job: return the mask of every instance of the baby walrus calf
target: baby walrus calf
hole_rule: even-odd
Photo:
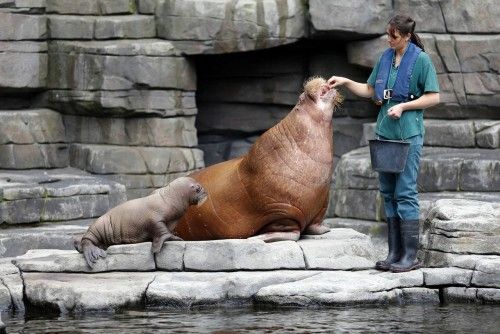
[[[148,196],[128,201],[113,208],[93,222],[84,235],[74,240],[74,245],[78,252],[82,253],[91,269],[100,257],[106,257],[105,249],[110,245],[137,243],[141,242],[152,241],[152,253],[158,253],[166,240],[183,240],[170,232],[175,228],[177,221],[185,212],[190,205],[201,204],[207,197],[205,190],[197,181],[189,177],[179,177],[165,187],[158,189]]]

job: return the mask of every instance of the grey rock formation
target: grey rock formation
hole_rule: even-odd
[[[312,25],[315,31],[321,32],[336,33],[345,38],[359,37],[359,35],[377,35],[384,31],[391,14],[391,1],[385,0],[378,0],[367,3],[363,1],[329,1],[311,0],[309,4]]]
[[[127,306],[138,306],[142,304],[144,295],[148,285],[152,282],[157,274],[149,272],[132,274],[125,272],[94,274],[93,275],[83,274],[39,273],[23,273],[27,301],[39,308],[47,307],[65,314],[70,313],[81,313],[91,311],[111,312]]]
[[[0,222],[9,224],[26,223],[45,221],[57,221],[97,217],[125,200],[125,187],[120,184],[96,178],[90,175],[74,169],[64,169],[17,171],[4,170],[0,176],[0,214]]]
[[[146,15],[108,16],[103,16],[57,15],[49,15],[47,18],[48,28],[50,32],[50,38],[55,39],[64,39],[87,40],[97,39],[98,40],[118,38],[129,38],[133,39],[148,38],[152,38],[156,36],[156,30],[154,17]]]
[[[500,239],[498,232],[498,225],[500,222],[500,208],[497,203],[492,203],[458,200],[438,200],[429,213],[423,227],[423,248],[433,252],[427,255],[426,260],[429,265],[439,266],[450,265],[441,257],[431,256],[435,252],[448,254],[493,255],[500,255],[500,250],[498,247]],[[488,272],[490,267],[494,265],[495,261],[486,258],[483,262],[483,271]]]
[[[277,271],[261,271],[247,272],[241,271],[233,273],[162,273],[156,276],[154,281],[148,288],[146,294],[147,304],[151,306],[174,307],[192,307],[198,305],[221,304],[229,302],[235,302],[248,303],[257,292],[265,286],[300,280],[316,275],[316,272],[306,271],[292,271],[281,270]]]
[[[499,184],[497,179],[499,164],[497,150],[433,147],[424,147],[421,159],[420,173],[418,179],[418,185],[422,200],[433,200],[426,193],[447,192],[444,198],[467,198],[491,201],[498,201]],[[369,151],[366,147],[355,150],[343,155],[336,168],[332,189],[329,216],[335,215],[343,217],[378,220],[383,217],[382,200],[378,191],[378,178],[377,173],[371,170]],[[425,209],[421,217],[425,218]],[[429,206],[423,203],[422,208]]]
[[[60,222],[56,224],[51,223],[43,224],[40,226],[28,228],[15,228],[5,229],[0,232],[0,257],[9,257],[21,255],[32,249],[57,249],[70,250],[74,249],[73,241],[73,237],[83,234],[87,229],[88,225],[92,222],[92,219],[85,219],[81,220],[75,220],[65,224]]]
[[[105,118],[85,117],[67,115],[63,116],[68,142],[88,144],[124,145],[135,146],[178,147],[195,147],[197,144],[195,121],[195,117],[155,118]]]
[[[6,291],[25,291],[26,300],[36,307],[48,307],[63,313],[80,313],[90,311],[112,311],[120,308],[141,305],[160,307],[188,308],[197,305],[236,303],[268,304],[275,306],[321,306],[363,304],[396,304],[458,302],[498,303],[500,299],[499,260],[498,251],[494,249],[498,243],[498,204],[453,200],[439,200],[431,210],[423,229],[422,248],[425,263],[432,267],[399,274],[369,270],[351,270],[360,268],[327,266],[320,270],[311,270],[313,261],[324,261],[327,249],[332,250],[329,264],[342,264],[344,255],[336,253],[336,247],[350,246],[346,253],[359,252],[361,245],[370,243],[369,237],[349,229],[332,229],[330,233],[318,236],[306,236],[297,243],[285,242],[266,244],[249,240],[228,240],[197,242],[167,242],[155,259],[150,252],[150,243],[113,246],[108,249],[108,257],[98,263],[93,275],[80,274],[76,272],[89,272],[81,255],[75,251],[53,250],[31,251],[14,259],[14,263],[23,273],[23,280],[11,275],[19,275],[14,266],[3,266],[0,275],[0,301],[3,308],[14,307]],[[308,266],[302,270],[278,270],[284,266],[284,256],[289,260],[300,259]],[[443,248],[442,236],[454,233],[450,242],[460,248]],[[150,270],[156,268],[170,272],[141,273],[137,270]],[[311,249],[324,247],[325,253],[311,253]],[[127,272],[98,273],[110,270],[126,270]],[[296,257],[290,254],[298,250],[304,255]],[[448,263],[438,253],[447,255]],[[483,223],[477,224],[476,219],[483,219]],[[483,243],[491,249],[484,250]],[[468,251],[476,255],[466,255]],[[364,254],[365,260],[371,256]],[[350,262],[356,262],[355,256]]]
[[[398,275],[381,273],[373,271],[364,272],[323,272],[309,278],[299,281],[273,285],[263,288],[255,296],[257,302],[276,305],[291,305],[298,306],[321,305],[342,305],[358,303],[368,304],[375,303],[394,303],[397,299],[401,298],[401,288],[419,286],[423,284],[423,276],[421,271],[415,271]],[[356,284],[349,283],[356,282]]]
[[[44,40],[47,36],[47,32],[46,17],[41,15],[27,15],[1,11],[0,14],[0,40],[4,41],[13,40]]]
[[[14,311],[19,313],[17,314],[23,314],[25,307],[23,300],[23,282],[18,268],[11,264],[9,258],[0,258],[0,312],[9,311]]]
[[[18,41],[8,42],[0,41],[0,70],[2,75],[0,77],[0,88],[16,91],[24,91],[37,90],[46,87],[48,68],[47,46],[46,42],[36,42]]]
[[[90,15],[99,15],[122,14],[130,14],[134,13],[135,7],[135,2],[132,0],[116,0],[112,1],[98,0],[90,0],[83,2],[77,2],[69,0],[46,0],[46,9],[47,13],[67,14]]]
[[[180,2],[173,0],[161,0],[157,4],[155,13],[159,38],[177,41],[176,46],[189,54],[208,53],[223,53],[252,50],[272,47],[294,42],[306,35],[306,8],[304,2],[299,0],[286,0],[277,2],[268,0],[258,2],[245,0],[236,2],[223,0],[210,1],[202,0],[188,0]]]
[[[141,244],[111,246],[106,250],[107,256],[98,260],[93,268],[89,267],[83,255],[75,250],[30,250],[25,255],[19,256],[13,260],[13,264],[17,266],[22,272],[50,272],[93,273],[115,271],[150,271],[156,268],[154,257],[151,251],[151,242],[139,243]]]

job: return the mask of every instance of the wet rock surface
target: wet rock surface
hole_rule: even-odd
[[[31,250],[24,255],[3,260],[0,294],[4,309],[24,308],[21,297],[24,286],[24,300],[36,307],[47,307],[63,313],[69,312],[108,311],[143,305],[158,307],[188,308],[198,305],[216,305],[230,302],[302,307],[363,304],[391,304],[461,302],[500,303],[499,261],[498,240],[498,204],[494,203],[456,200],[438,200],[432,208],[422,228],[420,257],[424,262],[424,268],[406,273],[381,272],[371,269],[375,260],[384,255],[385,249],[379,247],[377,234],[372,228],[368,235],[346,228],[333,228],[329,233],[318,236],[305,236],[297,242],[286,241],[267,244],[254,240],[183,241],[166,242],[160,253],[154,257],[150,251],[151,243],[111,246],[105,259],[100,259],[94,269],[87,268],[82,254],[69,250]],[[363,225],[362,221],[336,219],[327,223],[334,225]],[[454,234],[447,244],[441,238],[448,233]],[[12,291],[16,291],[14,297],[10,298]]]

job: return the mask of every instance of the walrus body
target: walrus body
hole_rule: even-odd
[[[97,219],[88,229],[80,240],[75,240],[75,248],[84,254],[88,264],[92,267],[99,257],[106,257],[105,249],[111,245],[137,243],[148,241],[152,241],[152,252],[159,252],[165,240],[182,240],[171,233],[178,220],[190,205],[195,204],[205,199],[206,194],[202,186],[192,178],[182,177],[173,181],[167,186],[159,189],[148,196],[128,201],[115,207]]]
[[[334,89],[330,89],[323,79],[313,79],[321,81],[313,83],[313,88],[305,86],[306,90],[301,96],[298,103],[285,119],[263,134],[255,143],[247,154],[241,157],[211,166],[189,175],[202,185],[210,195],[207,201],[201,206],[189,208],[176,227],[175,233],[186,240],[207,240],[229,238],[243,238],[256,237],[267,242],[282,240],[297,240],[301,233],[320,234],[330,230],[321,225],[328,203],[329,191],[333,168],[333,150],[332,125],[333,107],[341,100]]]

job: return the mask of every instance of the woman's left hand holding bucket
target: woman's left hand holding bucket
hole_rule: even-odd
[[[388,112],[388,116],[394,119],[398,119],[401,117],[402,113],[404,110],[402,106],[402,104],[397,104],[389,109]]]

